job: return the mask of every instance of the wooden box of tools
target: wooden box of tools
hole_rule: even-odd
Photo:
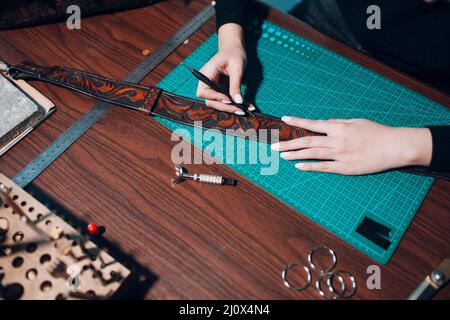
[[[106,248],[100,248],[86,236],[82,234],[60,217],[16,185],[9,179],[0,173],[0,299],[14,300],[85,299],[100,299],[119,298],[125,295],[132,282],[131,271],[108,253]]]

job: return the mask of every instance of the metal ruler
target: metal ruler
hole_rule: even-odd
[[[77,140],[109,110],[111,106],[103,102],[99,102],[94,106],[47,147],[41,154],[14,176],[12,180],[23,189],[46,169],[67,149]],[[136,84],[140,82],[155,68],[183,43],[188,38],[194,33],[214,15],[214,4],[209,5],[198,14],[159,48],[135,68],[124,80],[128,82]]]

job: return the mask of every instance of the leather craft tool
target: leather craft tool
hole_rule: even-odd
[[[59,215],[52,211],[6,177],[0,173],[0,193],[3,203],[0,203],[0,265],[4,268],[0,268],[0,300],[15,300],[84,299],[99,299],[122,298],[134,287],[137,274],[133,274],[130,269],[114,258],[109,252],[111,248],[104,245],[100,246],[91,241],[90,238],[80,233]]]
[[[207,85],[214,90],[225,95],[226,95],[233,105],[237,107],[244,112],[249,114],[252,116],[256,116],[247,108],[249,107],[244,104],[236,103],[229,93],[228,92],[217,85],[207,77],[199,71],[196,70],[184,64],[185,67],[200,81]]]
[[[203,183],[222,185],[229,185],[236,186],[236,180],[231,178],[226,178],[218,175],[202,174],[189,174],[186,169],[179,165],[175,165],[175,176],[172,180],[173,183],[176,184],[180,183],[185,180],[192,180]]]
[[[47,147],[40,155],[13,177],[14,182],[23,188],[30,183],[49,166],[67,149],[87,131],[92,126],[109,110],[110,106],[104,102],[100,102],[95,105],[76,122]],[[140,64],[124,80],[134,83],[138,83],[157,66],[189,37],[193,34],[210,19],[214,16],[215,11],[213,2],[200,12],[177,32],[167,41]],[[0,60],[0,70],[5,70],[9,66]]]
[[[6,207],[11,208],[12,211],[20,216],[21,221],[27,223],[30,228],[31,228],[47,241],[50,238],[38,228],[35,225],[29,218],[22,208],[22,206],[16,203],[15,200],[17,200],[17,195],[12,195],[12,187],[7,187],[4,183],[0,182],[0,201],[1,199],[0,206],[3,202],[5,208]],[[1,172],[0,175],[1,177]]]
[[[446,286],[450,278],[450,258],[446,258],[448,259],[443,260],[439,266],[427,276],[424,280],[411,294],[406,300],[428,300],[432,299],[435,294],[441,289]]]

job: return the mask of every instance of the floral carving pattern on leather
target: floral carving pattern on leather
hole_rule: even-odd
[[[41,79],[82,93],[104,101],[138,110],[144,110],[142,108],[147,97],[149,88],[125,82],[121,82],[101,77],[94,74],[63,67],[43,67],[27,62],[23,63],[11,69],[10,72],[16,78],[26,78],[28,76]],[[158,92],[152,92],[153,96]]]
[[[318,133],[311,132],[300,128],[289,126],[278,118],[263,114],[257,112],[256,117],[244,117],[229,113],[223,112],[207,107],[203,102],[196,100],[178,96],[169,93],[163,92],[157,102],[152,111],[156,115],[178,122],[191,125],[195,125],[195,121],[200,121],[203,128],[210,129],[214,129],[225,133],[229,129],[236,131],[237,135],[246,136],[251,139],[253,138],[261,141],[270,142],[270,130],[277,130],[279,135],[279,140],[284,141],[293,139],[308,135],[318,135]],[[249,130],[257,136],[246,135]],[[266,130],[266,132],[260,130]]]
[[[9,74],[16,79],[35,79],[59,85],[109,103],[130,108],[192,126],[198,125],[205,129],[213,129],[224,133],[242,136],[249,139],[255,139],[259,141],[271,142],[273,134],[278,134],[279,141],[285,141],[308,135],[319,135],[319,134],[288,125],[276,117],[259,113],[255,117],[249,116],[245,117],[216,110],[208,107],[201,101],[180,96],[165,92],[156,87],[146,87],[125,82],[108,79],[94,74],[64,67],[43,67],[26,62],[8,69]]]

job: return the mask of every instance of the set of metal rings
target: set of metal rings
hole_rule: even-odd
[[[350,272],[341,270],[331,271],[336,267],[337,259],[335,252],[333,250],[323,246],[319,246],[312,249],[309,253],[307,258],[308,262],[307,265],[298,263],[286,265],[281,275],[284,285],[288,288],[296,291],[300,291],[304,290],[310,286],[312,282],[312,271],[316,271],[318,277],[315,283],[315,287],[319,294],[325,298],[334,300],[342,298],[349,298],[356,292],[357,286],[356,280]],[[302,269],[306,275],[306,282],[301,285],[292,285],[288,279],[288,272],[293,269]],[[325,252],[331,259],[331,264],[325,268],[319,269],[314,263],[314,257],[319,252]],[[345,279],[346,277],[350,283],[350,286],[347,286]],[[326,284],[326,290],[323,289],[323,284]],[[337,285],[335,284],[336,280],[339,281]]]

